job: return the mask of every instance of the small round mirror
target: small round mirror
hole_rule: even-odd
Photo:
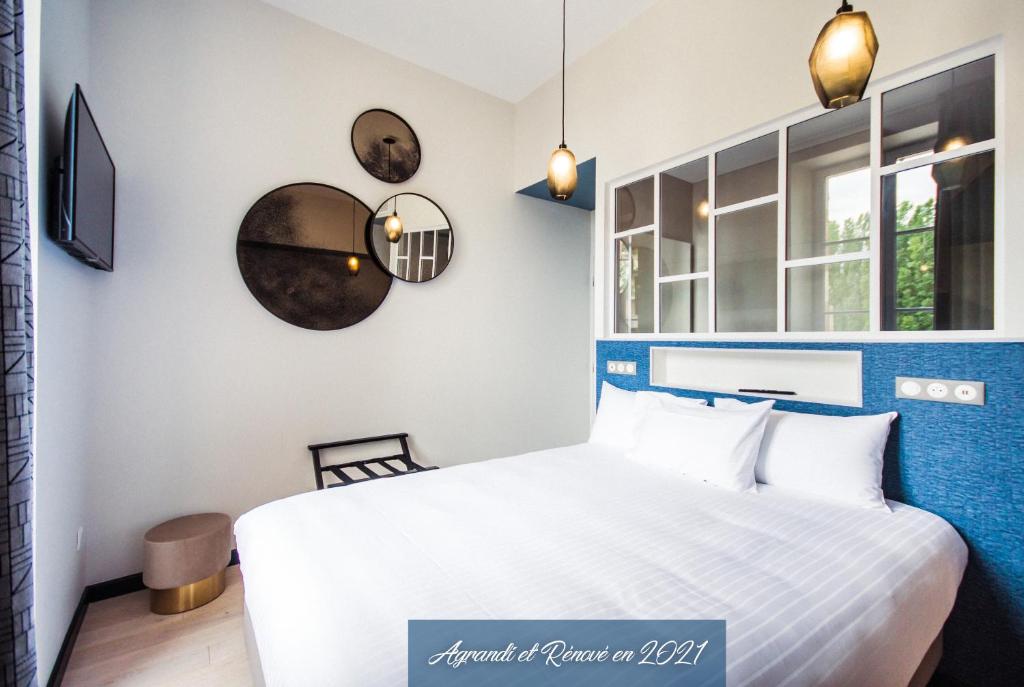
[[[419,141],[411,126],[402,118],[390,111],[379,109],[372,109],[361,114],[355,121],[352,128],[351,137],[352,148],[359,162],[366,171],[377,179],[391,183],[405,182],[415,174],[420,164],[421,154]]]
[[[414,193],[402,193],[389,198],[377,209],[368,226],[368,243],[372,253],[380,265],[393,276],[406,282],[422,282],[431,280],[441,274],[450,262],[454,248],[454,233],[450,222],[441,208],[427,197]]]

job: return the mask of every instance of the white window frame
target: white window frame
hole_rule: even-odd
[[[1005,78],[1002,39],[996,37],[870,83],[864,94],[870,108],[871,213],[868,251],[789,260],[786,256],[787,224],[787,128],[829,112],[816,104],[725,139],[606,182],[603,190],[610,204],[602,234],[605,249],[604,280],[604,336],[599,338],[614,340],[688,340],[919,341],[996,340],[1005,338],[1006,297],[1004,284],[1007,259],[1005,252],[1005,180],[1004,129]],[[881,330],[881,185],[883,176],[963,156],[987,151],[995,151],[994,262],[994,325],[992,330],[887,331]],[[971,144],[952,151],[934,153],[890,165],[881,166],[881,131],[882,95],[886,92],[985,57],[994,57],[995,88],[994,99],[995,130],[993,139]],[[772,202],[777,202],[777,326],[775,332],[716,332],[715,257],[716,216]],[[786,332],[786,269],[862,259],[869,260],[869,329],[865,331]],[[666,276],[660,275],[660,175],[676,167],[708,157],[708,268],[706,272]],[[654,333],[615,333],[616,238],[654,231]],[[779,154],[778,188],[776,193],[722,208],[715,208],[715,156],[718,152],[771,133],[778,133]],[[707,278],[708,333],[661,333],[660,290],[661,283]],[[653,176],[654,224],[621,232],[614,232],[616,188]]]

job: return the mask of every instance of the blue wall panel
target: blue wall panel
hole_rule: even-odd
[[[630,390],[649,389],[650,346],[843,350],[863,351],[863,409],[776,400],[777,409],[835,415],[872,414],[896,410],[900,415],[891,433],[885,459],[884,488],[887,497],[936,513],[951,523],[969,545],[970,559],[955,608],[945,632],[945,652],[940,672],[966,685],[1024,685],[1024,391],[1024,343],[888,343],[828,344],[812,343],[619,341],[597,341],[597,392],[603,380]],[[986,385],[986,405],[974,406],[896,399],[895,376],[911,376],[984,381]],[[607,360],[637,361],[637,376],[608,375]],[[681,395],[711,400],[716,394],[660,388]]]

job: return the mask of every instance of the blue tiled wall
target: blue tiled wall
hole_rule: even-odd
[[[900,414],[887,446],[884,483],[886,496],[938,514],[955,526],[970,548],[970,559],[957,602],[945,632],[945,651],[940,673],[970,686],[1024,685],[1024,343],[898,343],[849,344],[615,341],[597,341],[597,386],[606,380],[625,389],[645,389],[649,387],[650,346],[843,350],[862,350],[864,408],[777,401],[778,409],[839,415],[877,413],[895,410]],[[984,381],[986,385],[986,403],[983,407],[896,399],[894,377],[911,376]],[[637,376],[608,375],[606,362],[610,360],[637,361]],[[669,390],[681,395],[710,399],[717,394]]]

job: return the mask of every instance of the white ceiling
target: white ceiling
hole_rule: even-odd
[[[554,0],[264,0],[270,4],[356,40],[511,102],[518,102],[545,81],[559,72],[561,55],[561,1]],[[656,0],[567,0],[567,59],[569,63],[586,53],[653,4]]]

